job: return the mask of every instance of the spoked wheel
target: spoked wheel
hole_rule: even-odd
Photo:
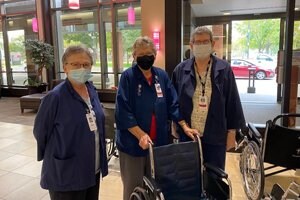
[[[136,187],[130,197],[130,200],[150,200],[150,198],[147,192],[144,188],[138,187]]]
[[[244,189],[249,200],[260,200],[264,192],[264,172],[263,163],[258,145],[255,142],[251,141],[245,147],[241,155],[240,168],[243,177],[244,185]]]
[[[112,157],[113,156],[118,157],[117,152],[115,141],[115,139],[105,139],[106,143],[107,160],[109,162]]]

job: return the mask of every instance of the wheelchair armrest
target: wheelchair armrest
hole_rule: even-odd
[[[251,131],[251,132],[256,139],[261,139],[262,137],[258,130],[257,129],[254,125],[253,123],[248,123],[249,131]]]
[[[160,189],[155,181],[152,177],[149,177],[143,176],[143,179],[144,183],[154,194],[155,195],[161,192],[161,189]]]
[[[227,179],[228,178],[228,174],[223,170],[208,163],[204,163],[204,168],[205,166],[206,171],[210,172],[210,171],[216,175],[217,175],[218,178],[223,178]]]

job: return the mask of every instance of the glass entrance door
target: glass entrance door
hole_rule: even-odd
[[[35,73],[35,69],[31,69],[32,65],[29,65],[31,58],[26,54],[24,42],[28,39],[37,39],[37,33],[33,32],[32,27],[32,21],[33,15],[24,15],[26,16],[12,17],[6,20],[7,33],[7,37],[8,51],[5,52],[8,59],[2,59],[10,62],[5,62],[5,71],[8,78],[9,79],[2,81],[8,85],[22,86],[27,84],[26,81],[29,78],[35,78],[36,74]]]

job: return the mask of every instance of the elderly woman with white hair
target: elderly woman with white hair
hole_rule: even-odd
[[[223,60],[216,57],[213,53],[215,42],[211,30],[204,26],[195,29],[192,33],[190,42],[190,46],[193,56],[177,65],[173,72],[172,81],[175,88],[178,94],[180,109],[183,118],[190,127],[197,129],[201,137],[204,161],[220,168],[224,170],[225,166],[226,150],[232,149],[235,145],[235,130],[240,129],[245,127],[245,120],[241,103],[234,75],[231,68],[230,64]],[[180,126],[176,129],[180,136],[180,141],[186,141],[194,138],[189,135],[185,134]]]
[[[61,83],[48,93],[43,99],[35,120],[33,133],[37,141],[38,160],[43,162],[41,177],[41,187],[49,190],[51,200],[98,200],[99,194],[100,176],[105,177],[108,173],[108,167],[106,155],[104,119],[104,114],[95,87],[87,80],[92,77],[91,70],[93,63],[92,55],[86,47],[79,45],[67,47],[62,59],[63,67],[67,76],[66,80]]]
[[[194,134],[194,130],[187,127],[180,117],[179,112],[176,92],[166,72],[159,68],[153,66],[156,56],[156,50],[152,40],[147,37],[138,37],[133,46],[133,52],[134,62],[133,66],[123,72],[120,81],[117,94],[116,107],[117,142],[117,147],[119,151],[121,176],[123,183],[123,199],[128,200],[133,190],[136,186],[142,186],[143,182],[143,176],[146,172],[146,164],[149,142],[157,146],[165,145],[169,143],[171,134],[168,127],[168,121],[172,120],[180,123],[186,134]]]

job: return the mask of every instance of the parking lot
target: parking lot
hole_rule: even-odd
[[[255,80],[254,79],[255,94],[273,95],[276,96],[277,91],[277,87],[276,78],[272,78],[274,79]],[[249,85],[249,79],[236,79],[237,84],[239,92],[240,93],[247,93],[247,89]],[[252,87],[253,81],[254,80],[250,80],[250,83]]]

